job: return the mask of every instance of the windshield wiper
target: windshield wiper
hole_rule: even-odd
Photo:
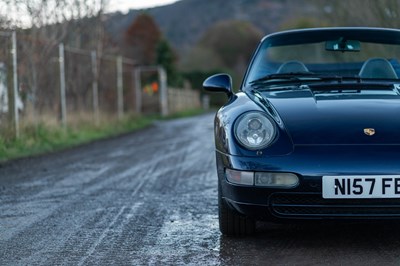
[[[373,79],[363,78],[357,75],[351,76],[328,75],[324,74],[318,74],[310,72],[297,72],[293,73],[281,73],[271,74],[250,82],[249,81],[250,88],[262,91],[286,90],[301,89],[306,88],[302,85],[308,85],[321,83],[322,82],[333,81],[336,83],[324,83],[323,85],[326,90],[339,86],[348,86],[350,83],[353,86],[363,86],[363,88],[376,87],[376,86],[383,87],[389,87],[393,86],[394,79],[388,80],[383,80],[389,83],[382,83],[383,79]]]
[[[276,80],[288,81],[292,80],[293,81],[301,80],[302,77],[307,77],[316,75],[315,73],[311,72],[292,72],[288,73],[280,73],[270,74],[255,80],[252,81],[248,84],[255,84],[260,82],[271,81],[278,81]]]
[[[353,80],[359,83],[363,80],[358,76],[344,76],[332,75],[318,74],[311,72],[297,72],[293,73],[283,73],[271,74],[255,80],[250,82],[250,86],[265,85],[270,85],[290,83],[296,83],[296,84],[304,82],[321,81],[337,81],[340,83],[347,80]]]

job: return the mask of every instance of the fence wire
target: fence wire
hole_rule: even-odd
[[[118,55],[108,55],[100,54],[94,51],[79,49],[50,41],[33,38],[29,35],[17,34],[17,51],[18,59],[17,68],[18,80],[17,93],[14,98],[13,87],[13,61],[11,32],[0,32],[0,138],[7,131],[12,131],[13,125],[24,127],[36,126],[40,124],[57,127],[61,125],[76,126],[89,123],[99,123],[121,118],[125,115],[140,111],[140,113],[160,113],[162,109],[160,105],[160,82],[157,78],[157,73],[144,73],[140,75],[141,85],[139,97],[135,85],[135,79],[134,74],[136,67],[132,60]],[[174,99],[178,99],[182,102],[182,98],[191,97],[195,99],[188,101],[187,108],[200,107],[199,92],[194,93],[186,92],[180,96],[167,96],[171,106],[175,106]],[[17,116],[12,111],[16,103],[18,109]],[[177,95],[180,93],[174,90],[172,94]],[[186,107],[178,105],[180,110]],[[141,107],[137,109],[139,101]]]

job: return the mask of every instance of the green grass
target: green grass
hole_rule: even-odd
[[[24,157],[56,151],[86,143],[96,140],[114,136],[144,128],[150,125],[156,120],[160,120],[192,116],[203,113],[204,111],[196,109],[182,112],[166,117],[162,118],[156,115],[150,116],[136,116],[126,117],[120,121],[113,121],[96,126],[88,124],[82,125],[78,127],[69,127],[64,129],[59,127],[49,127],[42,124],[22,128],[19,139],[5,137],[6,134],[0,135],[0,161],[4,161]]]

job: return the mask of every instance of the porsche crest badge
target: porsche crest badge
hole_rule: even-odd
[[[375,133],[375,129],[373,128],[365,128],[364,130],[364,134],[368,136],[373,136]]]

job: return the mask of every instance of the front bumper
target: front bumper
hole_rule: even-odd
[[[217,152],[217,164],[222,196],[231,208],[244,215],[260,220],[294,219],[400,219],[400,199],[323,199],[322,194],[322,176],[327,175],[395,175],[400,173],[400,146],[375,146],[371,150],[370,146],[349,147],[333,146],[329,147],[299,147],[290,155],[271,157],[245,157],[228,155]],[[266,188],[237,185],[227,182],[225,174],[226,168],[242,171],[258,171],[289,172],[298,175],[300,182],[298,186],[290,189]]]

